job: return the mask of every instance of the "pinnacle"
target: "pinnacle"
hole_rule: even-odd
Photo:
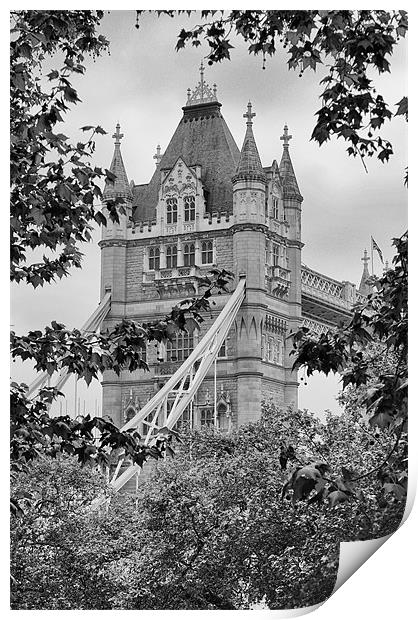
[[[252,119],[255,115],[252,111],[252,106],[250,101],[247,107],[247,112],[242,116],[247,119],[247,127],[236,172],[233,179],[234,181],[240,179],[251,179],[265,181],[266,179],[262,166],[252,128],[253,124]]]
[[[301,196],[296,177],[291,160],[289,148],[289,142],[293,136],[288,134],[288,127],[285,123],[283,135],[279,139],[283,141],[283,153],[279,167],[279,171],[285,191]]]
[[[121,140],[125,134],[120,133],[120,124],[117,123],[115,132],[112,137],[115,139],[115,145],[114,152],[110,168],[109,167],[110,172],[114,174],[116,178],[113,184],[107,180],[103,195],[104,199],[109,199],[117,197],[127,197],[132,198],[132,193],[126,172],[120,148]]]

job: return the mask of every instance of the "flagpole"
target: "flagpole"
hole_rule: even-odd
[[[374,270],[373,253],[374,255],[373,248],[373,241],[371,236],[371,242],[370,240],[371,246],[371,263],[372,275],[374,275]]]

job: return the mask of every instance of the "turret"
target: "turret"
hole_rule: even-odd
[[[300,192],[290,156],[289,147],[289,143],[293,136],[289,134],[287,125],[285,123],[283,135],[279,138],[283,141],[283,152],[279,168],[279,173],[282,181],[284,205],[286,219],[290,225],[289,237],[300,241],[301,237],[301,205],[303,198]]]
[[[288,317],[288,329],[289,333],[298,329],[300,325],[302,307],[300,274],[301,270],[301,251],[302,247],[301,236],[301,206],[303,199],[299,189],[290,155],[289,143],[293,136],[289,134],[288,127],[285,123],[283,134],[279,139],[283,141],[283,152],[279,167],[279,174],[281,179],[283,195],[283,202],[286,220],[289,225],[287,248],[288,267],[292,275],[287,299],[293,312]],[[297,405],[297,374],[292,369],[294,360],[290,355],[291,346],[287,345],[285,358],[286,374],[285,403]]]
[[[112,294],[112,303],[117,301],[124,302],[126,297],[125,283],[126,279],[126,262],[127,228],[131,225],[133,194],[128,179],[122,157],[120,146],[123,135],[120,131],[120,126],[118,122],[115,133],[111,136],[115,139],[114,153],[109,171],[115,176],[114,182],[106,181],[103,196],[103,212],[107,219],[107,225],[103,227],[100,245],[102,252],[102,258],[101,297],[110,290]],[[119,214],[119,222],[112,222],[108,215],[107,205],[113,201],[118,201],[118,205],[124,208],[126,214]]]
[[[113,182],[107,180],[105,186],[103,193],[103,199],[104,205],[115,200],[120,200],[124,207],[126,212],[126,217],[120,216],[120,224],[129,224],[132,214],[132,204],[133,198],[131,186],[129,183],[120,148],[121,140],[124,136],[120,131],[120,125],[118,122],[115,133],[111,136],[115,139],[114,148],[114,152],[111,164],[109,170],[116,177]],[[116,230],[120,229],[121,225],[117,225]],[[111,222],[108,222],[108,228],[111,227]]]
[[[247,127],[237,169],[235,174],[232,178],[233,186],[233,205],[234,219],[235,223],[252,223],[265,224],[265,206],[266,184],[266,176],[263,170],[252,128],[253,123],[252,118],[256,115],[252,111],[252,106],[250,101],[247,107],[247,111],[243,116],[247,121]]]
[[[252,128],[252,119],[255,115],[252,111],[251,103],[248,103],[247,112],[243,115],[247,120],[247,128],[236,172],[232,178],[233,188],[233,212],[234,216],[233,249],[236,276],[246,276],[246,296],[237,318],[237,366],[236,371],[238,390],[238,401],[237,406],[241,424],[254,418],[254,412],[261,411],[261,382],[262,372],[260,368],[261,356],[261,325],[265,310],[265,303],[260,294],[265,288],[266,222],[265,210],[266,194],[266,176],[262,167]]]

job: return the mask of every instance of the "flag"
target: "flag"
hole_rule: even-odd
[[[381,250],[374,239],[371,236],[372,246],[372,250],[376,250],[379,256],[382,263],[384,262],[383,259],[383,255]]]

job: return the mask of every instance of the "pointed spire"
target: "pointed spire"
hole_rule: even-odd
[[[266,177],[264,172],[262,166],[252,129],[253,122],[252,120],[256,114],[252,110],[252,103],[248,101],[247,112],[242,116],[247,119],[246,123],[247,127],[236,172],[233,178],[233,182],[240,179],[248,180],[246,179],[265,181]]]
[[[359,292],[363,295],[368,295],[372,291],[372,287],[370,284],[370,274],[368,268],[368,262],[370,261],[370,257],[369,257],[366,249],[365,248],[364,253],[362,260],[364,264],[362,278],[359,287]]]
[[[287,196],[288,197],[293,196],[302,198],[300,192],[290,156],[289,147],[289,143],[293,136],[289,135],[287,123],[284,126],[283,134],[280,138],[283,142],[283,152],[279,168],[279,173],[282,179],[283,187]]]
[[[105,188],[103,194],[103,199],[112,199],[116,197],[123,197],[132,198],[132,193],[123,161],[120,148],[121,140],[124,136],[124,134],[120,132],[120,125],[118,121],[116,126],[116,130],[112,137],[115,141],[114,153],[111,165],[109,169],[116,177],[114,184],[106,180]]]

